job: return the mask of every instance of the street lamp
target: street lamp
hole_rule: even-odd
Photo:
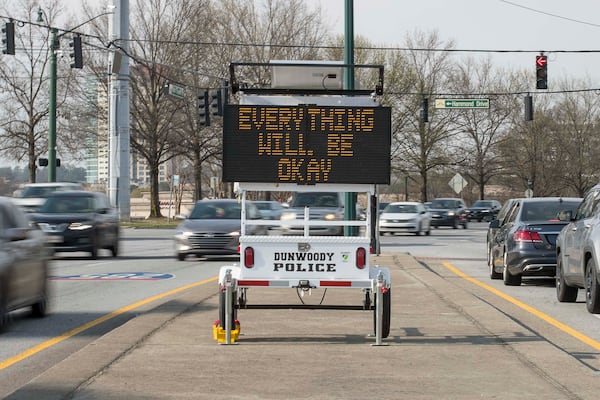
[[[59,36],[57,28],[50,26],[50,22],[45,12],[39,6],[38,11],[37,22],[40,23],[46,22],[51,32],[50,45],[50,77],[49,100],[48,144],[48,182],[56,182],[56,169],[57,165],[56,158],[56,93],[57,71],[57,52],[59,48],[59,38],[67,34],[99,17],[113,13],[112,11],[103,13],[91,18],[75,27],[63,32]]]

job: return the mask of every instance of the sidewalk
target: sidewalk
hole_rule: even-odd
[[[107,399],[365,399],[596,399],[600,390],[600,377],[567,354],[485,302],[427,268],[406,254],[376,256],[373,264],[391,267],[392,275],[392,321],[390,337],[384,340],[385,346],[373,346],[373,311],[251,309],[238,311],[242,334],[237,345],[219,345],[212,339],[212,324],[217,317],[218,298],[216,283],[199,287],[136,318],[74,354],[11,395],[7,399],[74,399],[78,400]],[[298,304],[296,293],[290,290],[251,289],[248,293],[248,303],[280,303],[283,295],[288,303]],[[332,290],[325,295],[323,304],[361,304],[362,294],[354,290]],[[318,303],[324,293],[316,290],[305,302]]]

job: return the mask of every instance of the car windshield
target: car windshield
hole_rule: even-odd
[[[490,201],[483,201],[479,200],[474,203],[473,203],[472,207],[492,207],[492,202]]]
[[[573,215],[579,205],[580,201],[541,201],[537,202],[527,202],[523,203],[521,215],[521,220],[526,222],[533,221],[558,221],[558,214],[562,211],[571,211]]]
[[[400,204],[401,205],[390,204],[384,209],[384,213],[416,213],[417,211],[417,207],[416,205],[412,205]]]
[[[39,210],[40,213],[89,213],[94,211],[94,200],[92,196],[50,196]]]
[[[265,211],[269,211],[271,208],[271,207],[270,203],[258,202],[253,203],[256,205],[259,210]]]
[[[303,193],[301,192],[296,195],[292,203],[291,207],[339,207],[338,197],[337,193]]]
[[[430,208],[435,209],[446,209],[455,208],[457,205],[455,200],[433,200],[431,204]]]
[[[214,202],[198,202],[195,206],[189,218],[194,219],[241,219],[241,204],[234,202]]]
[[[29,186],[31,187],[26,187],[21,191],[20,197],[25,198],[43,198],[47,197],[52,193],[58,189],[56,186]]]

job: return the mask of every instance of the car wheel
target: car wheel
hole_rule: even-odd
[[[559,302],[575,302],[577,298],[578,288],[567,285],[564,276],[562,261],[562,256],[559,254],[557,258],[556,273],[555,279],[556,281],[555,283],[557,298]]]
[[[94,236],[92,240],[92,246],[90,250],[90,258],[94,260],[98,258],[98,250],[99,252],[98,243],[98,238]]]
[[[463,229],[467,229],[468,228],[468,224],[466,220],[462,225]]]
[[[427,231],[424,233],[428,236],[432,235],[431,234],[431,227],[428,227]]]
[[[453,221],[452,229],[453,227],[453,229],[457,229],[458,227],[458,220],[456,217]]]
[[[2,281],[0,279],[0,332],[1,332],[6,329],[9,323],[9,315],[6,296],[6,292],[3,287],[2,285]]]
[[[492,251],[491,247],[488,252],[488,265],[490,273],[490,279],[501,279],[503,276],[503,274],[496,271],[495,268],[494,260],[492,252]]]
[[[503,258],[503,280],[505,285],[510,286],[520,286],[521,284],[522,279],[522,275],[513,275],[509,272],[507,262],[507,255],[506,251],[504,251]]]
[[[109,249],[111,251],[112,257],[116,257],[118,256],[119,248],[119,243],[118,238]]]
[[[186,254],[184,253],[177,253],[177,255],[176,256],[178,261],[184,261],[186,257]]]
[[[387,338],[390,332],[391,314],[391,287],[386,292],[382,294],[383,301],[382,302],[383,311],[382,320],[382,327],[381,338]],[[377,305],[376,307],[377,300],[377,296],[378,295],[374,294],[373,320],[374,324],[374,333],[376,333],[377,317]]]
[[[32,316],[33,316],[37,318],[42,318],[46,316],[47,315],[48,305],[48,299],[45,290],[42,296],[37,302],[32,305]]]
[[[600,290],[598,282],[596,275],[596,268],[594,260],[589,259],[586,266],[585,277],[586,305],[588,311],[591,313],[596,314],[600,313]]]
[[[415,230],[415,235],[418,236],[420,236],[422,227],[421,228],[421,224],[420,223],[417,227],[416,232]]]

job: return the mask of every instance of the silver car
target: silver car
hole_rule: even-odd
[[[596,314],[600,313],[600,183],[588,191],[583,201],[575,212],[562,214],[560,218],[569,222],[561,231],[556,242],[556,250],[557,262],[555,274],[557,299],[561,302],[576,302],[579,288],[583,288],[585,292],[586,307],[589,312]]]
[[[31,307],[33,315],[37,317],[43,317],[47,314],[48,294],[47,278],[48,274],[48,263],[50,252],[46,245],[46,237],[43,232],[30,226],[28,218],[21,209],[8,198],[0,196],[0,330],[5,329],[9,321],[9,312],[26,307]]]
[[[191,213],[176,229],[174,238],[176,258],[181,261],[185,260],[186,256],[192,254],[199,257],[205,255],[234,255],[239,254],[239,240],[241,232],[241,203],[235,199],[213,199],[197,201]],[[262,215],[256,206],[251,202],[246,202],[246,220],[253,220],[262,219]],[[263,225],[258,225],[246,224],[247,235],[267,235],[267,227]]]
[[[387,233],[393,234],[398,233],[413,233],[417,235],[424,233],[429,236],[431,232],[431,216],[423,204],[418,202],[394,202],[387,205],[379,217],[379,231],[381,236]]]

